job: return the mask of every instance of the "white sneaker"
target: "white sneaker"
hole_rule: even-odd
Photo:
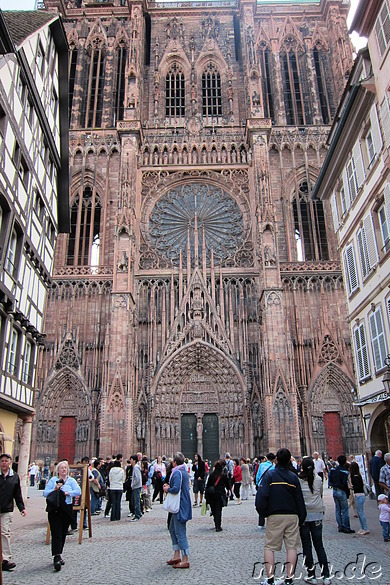
[[[304,579],[305,582],[313,585],[317,585],[317,580],[314,576],[312,577],[309,576]]]
[[[134,517],[134,514],[130,513],[126,516],[130,518]]]
[[[329,578],[324,578],[323,581],[323,585],[331,585],[331,579]]]

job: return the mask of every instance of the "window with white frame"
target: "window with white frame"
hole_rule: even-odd
[[[383,3],[375,24],[375,32],[378,44],[381,57],[383,56],[389,43],[390,39],[390,22],[389,9],[385,0]]]
[[[16,359],[18,340],[18,332],[14,329],[12,329],[12,330],[9,349],[8,368],[8,372],[12,375],[16,373]]]
[[[386,252],[389,250],[390,246],[390,182],[388,182],[385,187],[384,192],[384,201],[383,205],[379,208],[378,213],[378,218],[382,236],[383,246],[383,251]]]
[[[335,232],[337,232],[340,226],[339,216],[338,211],[336,193],[334,192],[331,197],[331,206],[333,221]]]
[[[370,128],[367,134],[366,138],[366,142],[369,161],[369,167],[371,167],[374,162],[377,158],[382,148],[383,144],[381,131],[376,107],[375,103],[370,110]]]
[[[342,215],[344,217],[345,213],[346,215],[347,209],[346,202],[345,191],[344,187],[343,186],[340,190],[340,199]]]
[[[378,218],[382,236],[383,250],[385,252],[389,251],[390,245],[390,241],[389,224],[386,213],[385,205],[383,204],[378,211]]]
[[[353,202],[357,195],[358,191],[358,186],[355,162],[352,156],[348,163],[346,169],[350,198]]]
[[[346,248],[344,252],[344,263],[347,280],[348,294],[351,295],[359,288],[359,283],[357,270],[356,266],[355,253],[354,249],[353,244],[349,244]]]
[[[385,361],[387,354],[387,347],[386,342],[381,308],[378,305],[369,317],[371,333],[371,337],[373,352],[375,366],[375,370],[378,371],[385,367]]]
[[[368,351],[365,328],[364,323],[360,323],[354,330],[355,349],[356,353],[356,358],[358,373],[358,378],[360,382],[366,379],[370,376],[370,365]]]
[[[365,278],[376,265],[378,262],[378,255],[374,228],[371,214],[368,214],[363,220],[363,226],[357,233],[357,239],[360,258],[363,278]]]
[[[363,278],[364,278],[369,274],[370,270],[370,265],[368,255],[368,250],[367,245],[364,228],[361,228],[357,233],[357,240],[359,252],[361,266]]]
[[[380,111],[383,131],[385,140],[387,145],[390,145],[390,98],[389,91],[386,91],[385,96],[382,103],[380,107]]]
[[[370,128],[366,136],[366,141],[368,158],[368,162],[369,168],[370,168],[375,159],[375,148],[372,133],[372,129]]]
[[[9,242],[7,256],[5,264],[5,268],[9,274],[14,275],[16,267],[16,260],[17,238],[17,233],[15,228],[13,228]]]
[[[32,348],[31,344],[28,340],[26,342],[23,361],[23,368],[22,379],[24,383],[29,383],[30,381],[30,364],[31,360]]]

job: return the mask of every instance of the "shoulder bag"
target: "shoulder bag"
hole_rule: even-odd
[[[175,494],[168,492],[167,491],[166,497],[163,504],[163,509],[173,514],[175,514],[179,511],[180,505],[181,490],[182,482],[182,475],[181,471],[179,471],[181,478],[181,482],[179,492]]]

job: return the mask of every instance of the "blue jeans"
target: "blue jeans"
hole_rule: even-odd
[[[366,498],[367,497],[363,494],[359,495],[355,495],[355,498],[356,508],[362,530],[368,530],[366,518],[364,512],[364,503]]]
[[[333,497],[335,505],[335,514],[337,523],[339,528],[350,529],[350,525],[348,505],[348,500],[345,492],[337,488],[333,488]]]
[[[96,492],[91,488],[90,487],[91,505],[91,514],[92,514],[98,510],[99,504],[99,499],[98,492]]]
[[[387,540],[390,538],[390,523],[388,522],[380,521],[381,527],[382,525],[382,530],[383,538]]]
[[[316,552],[321,571],[321,577],[326,578],[330,576],[327,557],[324,548],[322,540],[322,520],[314,521],[305,522],[300,528],[300,535],[302,544],[304,559],[304,563],[307,569],[309,577],[315,577],[315,569],[312,551],[312,543]]]
[[[134,512],[135,518],[139,520],[142,516],[140,498],[141,488],[136,488],[132,490],[131,495]]]
[[[171,537],[173,548],[174,551],[181,550],[182,555],[188,556],[190,552],[188,542],[186,535],[186,522],[182,522],[177,519],[177,514],[172,514],[169,529]]]

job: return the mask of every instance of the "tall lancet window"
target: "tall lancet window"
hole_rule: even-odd
[[[124,116],[125,100],[125,75],[127,56],[127,49],[125,44],[122,40],[116,50],[116,77],[115,82],[114,105],[114,116],[113,125],[115,126],[118,121],[123,120]]]
[[[272,72],[272,61],[271,63],[272,56],[271,51],[266,47],[262,47],[260,53],[261,77],[264,108],[264,118],[271,118],[272,122],[275,122],[274,113],[274,106],[272,92],[271,74]]]
[[[100,128],[102,123],[103,101],[104,75],[105,69],[105,55],[101,39],[95,39],[89,49],[89,64],[85,108],[85,127],[90,128]]]
[[[209,64],[206,71],[202,75],[202,111],[204,117],[213,118],[222,116],[222,105],[221,82],[221,76],[213,64]]]
[[[71,118],[75,82],[78,52],[76,47],[73,43],[70,48],[69,59],[69,122]]]
[[[185,79],[184,74],[175,62],[166,76],[166,94],[165,96],[166,110],[165,114],[167,118],[176,119],[185,117]]]
[[[289,45],[289,50],[284,49],[284,52],[281,53],[281,62],[283,86],[286,115],[286,121],[288,125],[305,125],[305,120],[304,103],[300,75],[298,51],[295,46],[297,44],[292,42]]]
[[[319,51],[316,47],[313,51],[313,56],[315,68],[316,77],[322,120],[323,124],[329,124],[331,118],[328,94],[327,93],[327,86],[325,77],[324,64],[324,51]]]
[[[325,219],[323,205],[322,201],[311,201],[308,184],[305,180],[299,185],[298,194],[294,196],[292,203],[293,208],[294,226],[294,231],[297,257],[297,261],[325,260],[329,259]]]
[[[78,196],[74,199],[71,208],[71,232],[69,236],[67,258],[67,265],[86,265],[95,267],[99,265],[100,230],[101,216],[101,203],[97,194],[91,187],[87,186],[82,193],[82,197]]]

